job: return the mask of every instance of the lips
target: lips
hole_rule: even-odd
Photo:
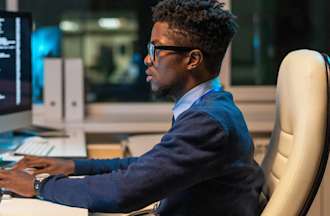
[[[152,76],[147,76],[146,81],[149,82],[152,80]]]
[[[152,76],[150,71],[148,69],[146,72],[147,78],[146,76],[146,81],[149,82],[152,80]]]

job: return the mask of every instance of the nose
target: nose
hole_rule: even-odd
[[[145,56],[144,60],[144,64],[149,67],[150,66],[152,65],[152,62],[150,57],[149,54]]]

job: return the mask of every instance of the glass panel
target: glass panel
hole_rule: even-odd
[[[239,31],[233,42],[232,49],[232,62],[231,85],[235,86],[242,85],[275,85],[278,70],[280,63],[288,52],[293,50],[307,48],[325,52],[330,50],[330,43],[328,39],[330,38],[329,19],[329,14],[327,10],[330,6],[330,1],[326,0],[309,1],[307,0],[270,0],[266,1],[260,0],[252,0],[248,1],[232,0],[232,11],[238,17]]]
[[[6,8],[6,0],[0,0],[0,8],[1,10],[5,10]]]
[[[34,87],[35,91],[34,102],[42,102],[43,70],[43,59],[46,57],[58,57],[62,56],[66,58],[75,57],[83,58],[85,73],[86,99],[89,102],[96,102],[119,101],[129,102],[138,101],[153,101],[149,85],[145,80],[145,68],[143,59],[146,54],[146,45],[149,40],[150,32],[152,27],[151,12],[151,6],[159,1],[144,0],[142,4],[140,0],[123,0],[119,1],[113,0],[76,0],[72,1],[60,0],[55,1],[33,0],[19,0],[19,10],[32,12],[35,30],[33,36],[33,57]]]
[[[81,14],[85,13],[88,7],[88,0],[77,0],[69,1],[61,0],[55,1],[33,0],[19,0],[19,11],[27,11],[32,13],[34,31],[32,37],[32,59],[33,81],[33,99],[34,103],[43,103],[44,68],[44,57],[61,57],[63,49],[62,50],[63,33],[59,25],[63,16],[69,11],[73,11],[80,12]],[[81,54],[77,55],[71,57],[80,57]],[[80,49],[79,45],[75,50]]]
[[[86,101],[91,102],[101,102],[116,101],[121,102],[154,101],[149,86],[145,81],[143,58],[146,54],[146,45],[149,40],[150,32],[152,25],[150,7],[158,2],[157,0],[69,0],[46,1],[42,0],[19,0],[19,10],[32,12],[35,30],[33,36],[33,68],[34,102],[42,102],[43,70],[43,58],[48,57],[79,57],[83,59],[85,71]],[[324,0],[309,1],[305,0],[252,0],[248,1],[232,0],[231,4],[233,12],[238,16],[239,32],[234,39],[232,47],[232,64],[231,85],[235,86],[248,85],[275,85],[277,73],[280,62],[288,52],[295,49],[306,48],[330,52],[330,28],[328,28],[330,16],[326,9],[330,7],[330,1]],[[0,7],[5,5],[5,1],[0,1]]]

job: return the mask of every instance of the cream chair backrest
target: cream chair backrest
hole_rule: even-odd
[[[288,216],[305,215],[308,210],[317,190],[324,172],[325,165],[320,168],[321,159],[327,161],[328,149],[324,144],[328,142],[326,137],[327,133],[328,93],[328,82],[325,62],[321,54],[317,52],[309,50],[298,50],[290,53],[286,56],[281,65],[278,77],[276,96],[276,117],[275,124],[268,150],[262,165],[264,169],[266,178],[266,185],[264,192],[269,199],[267,204],[262,212],[261,216]],[[315,191],[311,192],[314,187]]]

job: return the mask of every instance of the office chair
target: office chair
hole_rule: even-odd
[[[288,54],[282,62],[279,71],[276,93],[276,117],[274,129],[273,129],[268,151],[262,164],[265,173],[266,183],[262,194],[268,201],[261,212],[261,216],[301,216],[306,215],[314,199],[319,187],[327,164],[330,141],[330,128],[329,88],[330,84],[329,77],[329,57],[323,56],[319,52],[308,50],[298,50]]]
[[[263,216],[302,216],[306,215],[312,203],[320,185],[327,164],[330,141],[330,116],[328,116],[330,109],[329,103],[330,91],[329,71],[326,70],[326,61],[330,62],[328,57],[323,58],[321,54],[317,52],[309,50],[299,50],[291,53],[284,59],[281,65],[277,84],[276,103],[276,120],[268,150],[262,165],[265,172],[266,182],[262,195],[264,196],[267,202],[263,207],[260,214]]]

